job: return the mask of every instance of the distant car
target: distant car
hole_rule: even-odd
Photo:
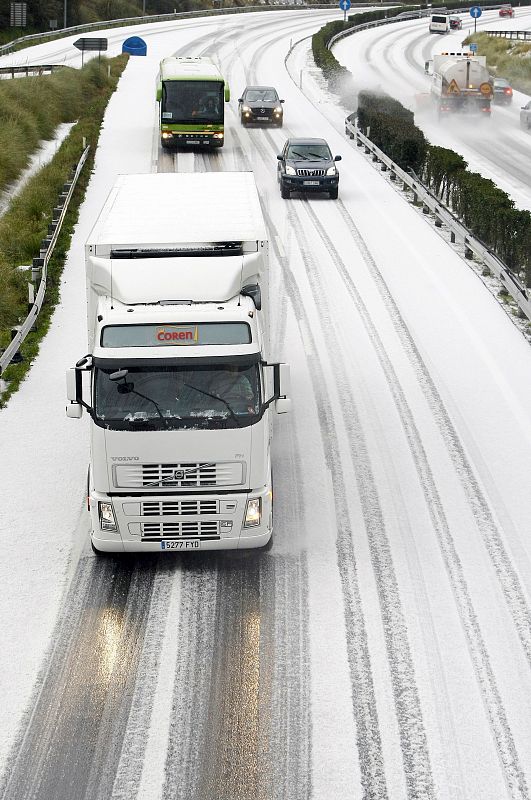
[[[462,21],[460,17],[456,16],[450,16],[449,21],[449,25],[451,30],[461,30],[462,28]]]
[[[247,86],[238,101],[238,108],[241,124],[245,126],[252,123],[265,124],[270,124],[281,128],[283,124],[283,106],[284,100],[279,99],[278,93],[275,88],[268,86]]]
[[[527,129],[527,130],[531,129],[531,100],[526,105],[521,108],[520,113],[520,125],[522,129]]]
[[[314,138],[292,138],[287,140],[281,154],[277,155],[277,178],[280,188],[282,198],[288,199],[292,192],[326,192],[332,200],[338,198],[339,173],[335,163],[341,160],[341,156],[333,156],[327,143],[324,139]]]
[[[502,78],[494,78],[493,83],[493,95],[492,99],[493,103],[498,104],[510,105],[512,103],[513,95],[512,89],[508,81]]]
[[[515,12],[511,5],[509,4],[505,4],[500,7],[499,12],[499,16],[502,17],[508,17],[512,18],[515,16]]]

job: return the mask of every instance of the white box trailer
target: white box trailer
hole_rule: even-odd
[[[86,245],[87,307],[89,353],[67,374],[68,416],[80,417],[83,406],[90,415],[91,442],[88,489],[92,526],[92,547],[97,552],[128,552],[268,547],[272,533],[272,476],[271,463],[272,409],[281,414],[289,409],[287,365],[269,362],[268,279],[268,239],[252,173],[173,173],[121,176],[108,197]]]

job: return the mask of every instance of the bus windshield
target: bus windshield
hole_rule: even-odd
[[[170,80],[162,83],[161,121],[167,123],[193,124],[197,122],[206,123],[223,123],[224,115],[224,86],[222,82],[214,81],[184,80]]]
[[[96,368],[94,387],[94,419],[100,426],[116,430],[147,430],[229,428],[243,427],[254,423],[260,415],[261,405],[260,378],[258,364],[244,365],[136,366],[121,370],[118,363],[114,368]]]

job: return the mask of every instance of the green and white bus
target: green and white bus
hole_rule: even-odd
[[[224,103],[230,100],[229,88],[216,66],[208,58],[178,57],[169,57],[161,60],[157,83],[156,99],[159,103],[160,117],[160,131],[162,147],[179,146],[195,146],[222,147],[224,142]]]

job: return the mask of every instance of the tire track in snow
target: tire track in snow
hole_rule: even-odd
[[[325,389],[326,381],[320,361],[314,354],[318,352],[312,325],[306,314],[303,301],[294,275],[286,258],[283,264],[284,281],[303,340],[310,342],[312,355],[307,356],[308,370],[312,383],[318,412],[322,443],[327,465],[331,473],[336,512],[338,566],[345,602],[346,640],[349,665],[352,683],[352,701],[356,728],[357,746],[364,800],[387,800],[388,796],[386,783],[384,763],[365,622],[357,574],[357,567],[353,544],[353,533],[350,523],[347,498],[348,494],[344,481],[338,437],[333,417],[330,410],[331,404]],[[279,235],[273,221],[264,209],[267,227],[274,242]],[[267,165],[268,159],[263,147],[255,140],[257,150]]]
[[[445,444],[472,511],[492,564],[528,663],[531,669],[531,612],[525,591],[503,540],[503,536],[454,425],[418,348],[377,264],[349,212],[340,200],[338,207],[356,245],[377,287],[398,336],[416,374]],[[357,291],[347,269],[344,280],[350,293]]]
[[[462,567],[421,438],[397,376],[380,337],[348,271],[335,246],[307,201],[305,207],[326,248],[333,256],[332,261],[353,301],[371,340],[392,394],[411,450],[427,506],[451,583],[472,658],[478,682],[489,717],[496,747],[505,779],[512,798],[522,800],[529,797],[527,786],[490,661],[470,595]],[[483,523],[489,506],[479,493],[479,487],[454,429],[450,426],[441,431],[447,444],[451,444],[454,464],[463,484],[463,469],[468,479],[464,487],[469,499],[473,499],[476,507],[472,510],[481,511]],[[450,425],[449,417],[410,335],[405,336],[406,326],[389,292],[385,297],[387,309],[392,308],[395,322],[401,320],[401,342],[408,345],[407,352],[416,354],[420,360],[415,363],[417,375],[422,378],[422,385],[431,387],[430,406],[437,420],[444,419],[446,424]],[[350,220],[349,230],[357,232],[355,242],[364,259],[372,267],[371,274],[379,273],[379,286],[385,285],[372,256],[345,207],[338,202],[345,221]],[[504,548],[498,535],[496,554],[500,555]],[[456,464],[455,457],[458,453],[460,457]],[[436,407],[433,402],[437,398]]]
[[[110,558],[96,565],[95,558],[81,558],[64,604],[63,617],[59,624],[53,652],[47,665],[46,674],[37,690],[28,724],[14,748],[9,770],[0,791],[3,800],[73,800],[111,795],[114,774],[110,766],[118,759],[131,707],[135,676],[146,626],[155,570],[154,559],[116,561]]]
[[[382,510],[358,411],[348,383],[343,377],[345,371],[341,356],[341,349],[332,325],[333,316],[330,310],[325,289],[315,260],[298,216],[292,207],[288,212],[289,221],[295,231],[316,306],[320,309],[320,316],[325,326],[329,357],[338,383],[338,392],[350,447],[350,453],[357,484],[381,610],[383,629],[390,669],[408,798],[434,798],[435,794],[428,748],[408,638],[408,634]],[[311,214],[314,225],[321,227],[316,215]],[[330,252],[335,259],[338,255],[329,241]],[[340,565],[342,559],[338,552]]]

